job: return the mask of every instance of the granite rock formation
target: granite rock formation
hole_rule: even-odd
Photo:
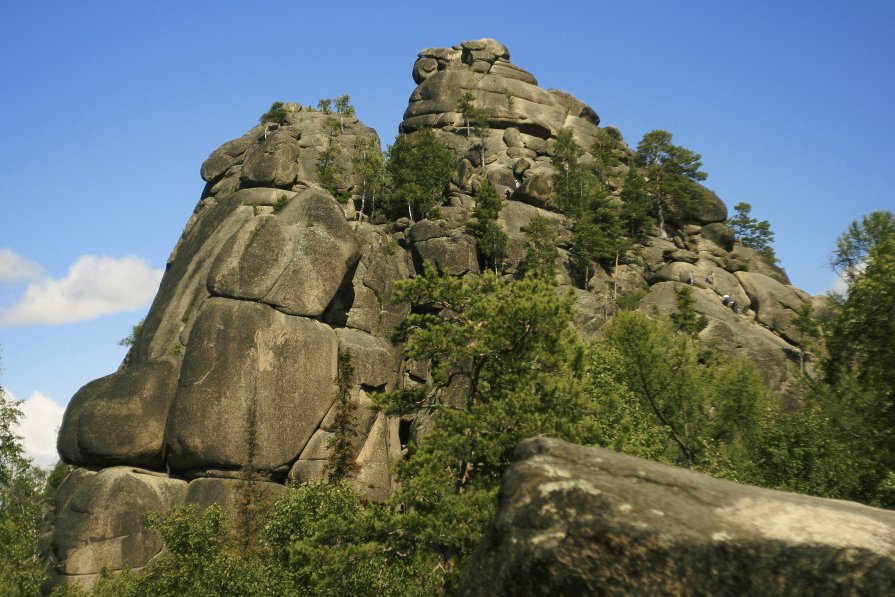
[[[506,199],[498,221],[510,238],[505,274],[512,275],[525,252],[525,228],[536,214],[555,226],[561,263],[557,277],[560,293],[574,287],[578,309],[576,321],[583,335],[592,337],[613,311],[616,296],[645,292],[641,309],[668,313],[674,309],[674,289],[692,280],[697,310],[710,320],[700,337],[720,348],[753,358],[782,397],[787,395],[797,350],[791,321],[799,305],[811,298],[790,285],[783,270],[736,242],[725,224],[726,206],[711,192],[696,220],[635,245],[618,270],[598,270],[589,281],[575,283],[569,260],[569,224],[553,205],[551,157],[557,133],[566,127],[586,149],[602,130],[595,110],[565,92],[541,89],[533,76],[511,62],[506,46],[488,39],[421,52],[412,69],[416,84],[399,130],[409,134],[429,126],[459,157],[440,219],[374,225],[356,214],[351,197],[358,189],[349,158],[356,136],[379,142],[378,134],[351,116],[336,135],[326,131],[326,115],[290,102],[284,122],[258,126],[213,152],[200,168],[207,186],[171,255],[158,294],[120,371],[85,385],[69,403],[57,445],[64,461],[77,467],[60,488],[52,540],[47,544],[58,580],[69,578],[89,586],[103,562],[115,569],[144,566],[162,547],[143,527],[142,513],[183,504],[220,504],[231,511],[238,487],[250,474],[274,496],[286,482],[326,478],[334,426],[338,353],[349,350],[356,374],[350,392],[357,430],[355,486],[370,499],[383,500],[393,491],[393,465],[427,421],[403,421],[374,411],[369,392],[427,381],[426,367],[404,361],[390,337],[411,308],[393,300],[394,281],[416,275],[425,259],[451,275],[476,275],[482,270],[474,239],[465,229],[480,181],[490,180]],[[466,90],[474,95],[477,108],[488,116],[483,149],[468,134],[455,104]],[[343,204],[318,184],[316,167],[322,151],[339,147],[338,166],[344,174],[334,194],[349,200]],[[608,183],[616,196],[632,153],[617,130],[611,128],[620,165]],[[738,314],[720,304],[723,293],[735,298],[742,309]]]
[[[460,595],[888,595],[895,591],[895,513],[849,502],[816,498],[746,486],[598,448],[587,448],[548,438],[524,440],[516,449],[515,462],[504,476],[498,513],[485,538],[474,553],[461,581]]]

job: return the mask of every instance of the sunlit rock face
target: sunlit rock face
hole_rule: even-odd
[[[756,488],[602,449],[579,446],[548,438],[525,439],[516,449],[515,461],[504,476],[498,513],[462,576],[460,595],[802,595],[827,594],[888,595],[895,591],[895,513],[854,503]]]
[[[634,155],[616,128],[602,127],[594,109],[565,92],[540,88],[534,76],[511,62],[508,48],[492,39],[421,51],[411,70],[416,84],[399,129],[409,135],[427,126],[458,156],[439,219],[373,224],[356,214],[362,185],[350,161],[358,138],[371,140],[379,152],[379,135],[353,116],[332,127],[331,116],[291,102],[281,123],[257,126],[213,152],[200,168],[206,188],[169,258],[159,292],[120,370],[87,384],[72,398],[60,429],[58,448],[64,461],[77,467],[60,490],[52,539],[45,544],[56,565],[55,578],[92,583],[101,565],[140,568],[161,549],[156,536],[146,531],[142,514],[185,504],[219,504],[231,512],[249,473],[269,497],[284,491],[285,483],[327,478],[337,410],[339,353],[349,353],[356,375],[346,383],[354,431],[351,441],[357,467],[351,482],[369,499],[384,500],[395,490],[394,466],[407,444],[432,421],[401,421],[374,410],[371,393],[428,381],[424,364],[405,363],[391,337],[410,310],[410,305],[395,301],[395,281],[419,274],[426,260],[449,276],[479,275],[483,263],[467,227],[480,183],[490,181],[505,199],[498,222],[510,238],[503,274],[514,275],[527,250],[526,229],[534,216],[546,219],[556,231],[558,292],[574,291],[578,310],[574,321],[585,338],[592,338],[616,308],[616,298],[642,292],[644,312],[673,313],[675,289],[689,284],[696,298],[695,309],[710,321],[699,337],[722,350],[752,358],[781,396],[787,396],[797,349],[791,318],[808,296],[791,286],[783,270],[733,240],[723,202],[711,192],[693,222],[639,240],[616,268],[599,268],[583,281],[574,269],[569,249],[572,225],[555,207],[551,158],[559,131],[567,128],[584,150],[581,161],[593,160],[592,145],[597,138],[610,141],[618,164],[604,182],[616,202]],[[332,194],[318,185],[317,170],[322,153],[332,149],[340,176]],[[457,100],[468,91],[488,125],[475,131],[457,110]],[[720,302],[724,294],[739,302],[737,314]]]

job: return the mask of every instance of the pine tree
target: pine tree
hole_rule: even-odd
[[[496,275],[505,256],[508,239],[506,234],[497,222],[502,205],[502,201],[493,185],[485,181],[479,185],[476,194],[476,206],[473,212],[473,218],[466,226],[467,231],[476,238],[476,244],[485,261],[486,267],[490,264]]]
[[[770,225],[767,220],[759,221],[750,216],[752,206],[746,202],[741,202],[733,206],[737,214],[728,220],[727,224],[731,227],[737,241],[744,246],[753,249],[772,262],[778,261],[771,245],[774,240],[774,234],[770,229]]]
[[[428,217],[441,202],[445,188],[457,164],[457,160],[450,150],[441,143],[431,129],[420,129],[413,138],[403,134],[398,135],[394,144],[389,147],[386,169],[391,181],[391,191],[388,198],[388,210],[391,217],[396,219],[406,212],[412,222],[415,216],[423,218]]]
[[[579,160],[584,151],[575,140],[571,129],[562,129],[558,134],[554,149],[554,155],[550,158],[554,170],[553,179],[557,205],[564,214],[576,219],[593,210],[595,202],[606,194],[600,192],[596,179],[593,175]]]
[[[422,276],[396,283],[398,299],[414,304],[414,311],[400,327],[406,358],[429,363],[433,382],[430,390],[396,391],[378,399],[391,413],[433,413],[436,425],[399,467],[402,488],[394,500],[407,508],[402,524],[406,531],[439,555],[450,578],[454,575],[480,538],[495,507],[495,498],[502,473],[510,461],[512,451],[520,439],[545,433],[580,442],[595,442],[597,423],[579,389],[582,347],[571,325],[573,296],[558,296],[551,284],[535,276],[507,283],[491,273],[461,278],[439,276],[428,263]]]
[[[688,286],[682,286],[675,289],[675,296],[676,312],[670,315],[670,319],[677,329],[695,338],[708,324],[707,318],[703,315],[697,313],[694,308],[695,300],[692,289]]]
[[[520,275],[536,276],[551,282],[555,280],[558,255],[558,251],[555,244],[557,233],[555,225],[548,219],[542,216],[535,215],[523,229],[528,245],[526,254],[519,266]]]
[[[659,227],[664,235],[666,216],[671,215],[679,222],[683,222],[696,207],[704,200],[694,182],[707,179],[707,174],[701,171],[701,156],[683,147],[672,144],[672,134],[662,130],[654,130],[645,134],[637,147],[638,161],[645,170],[648,180],[646,187],[651,198],[658,218]]]

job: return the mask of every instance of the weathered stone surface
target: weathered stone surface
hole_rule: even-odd
[[[166,434],[168,467],[179,471],[202,468],[237,468],[247,466],[249,429],[255,427],[254,468],[270,470],[289,465],[299,454],[330,407],[335,394],[337,336],[332,329],[316,321],[285,315],[263,304],[214,298],[205,303],[190,336],[179,383]]]
[[[258,509],[270,504],[279,496],[287,490],[284,485],[260,481],[253,481],[250,486],[247,480],[212,478],[202,478],[191,481],[187,487],[183,502],[185,504],[193,504],[203,509],[213,505],[219,506],[232,522],[236,522],[240,516],[239,511],[241,506],[247,499],[251,499],[253,508]]]
[[[696,312],[711,318],[733,323],[742,320],[745,324],[749,321],[742,313],[736,314],[729,308],[724,306],[721,301],[721,297],[711,290],[690,287],[695,301],[693,307]],[[650,313],[655,309],[661,314],[669,315],[677,311],[675,300],[676,296],[675,291],[686,286],[686,283],[675,281],[655,283],[651,286],[647,295],[641,302],[640,309],[646,313]]]
[[[383,501],[390,497],[392,490],[391,465],[401,459],[400,442],[398,435],[398,420],[379,412],[356,459],[360,471],[348,481],[371,500]]]
[[[241,173],[241,183],[246,186],[280,187],[290,189],[298,175],[298,162],[300,150],[296,139],[284,129],[278,129],[268,135],[267,139],[262,139],[247,150]]]
[[[114,569],[143,566],[162,549],[162,541],[158,534],[146,528],[145,514],[149,512],[164,512],[182,503],[186,489],[186,482],[129,467],[112,467],[96,472],[76,468],[59,487],[56,497],[56,516],[52,541],[55,558],[59,563],[57,572],[65,576],[97,574],[104,565]]]
[[[754,250],[735,243],[730,255],[730,266],[733,271],[746,271],[752,273],[762,274],[777,281],[788,286],[791,282],[784,270]]]
[[[392,389],[397,379],[400,362],[400,353],[387,339],[380,338],[359,330],[345,328],[336,330],[339,340],[339,352],[350,351],[350,363],[354,368],[354,383],[361,386]]]
[[[757,320],[791,341],[798,341],[799,333],[793,323],[799,308],[805,301],[805,297],[800,295],[794,289],[764,275],[750,272],[736,272],[735,275],[750,298],[753,308],[756,312]]]
[[[210,273],[208,286],[212,294],[264,302],[291,314],[314,317],[322,315],[344,282],[347,275],[360,258],[360,248],[339,204],[327,193],[315,188],[308,188],[292,198],[278,214],[258,216],[247,222],[221,250]]]
[[[713,242],[726,251],[731,251],[734,243],[734,236],[732,230],[722,223],[713,223],[702,227],[699,234],[704,238]]]
[[[77,465],[107,465],[127,464],[158,469],[163,467],[163,439],[169,409],[175,393],[180,362],[169,357],[133,366],[89,383],[76,393],[68,405],[60,428],[57,447],[64,461]]]
[[[241,162],[248,148],[257,141],[258,137],[262,134],[260,126],[254,128],[240,138],[227,142],[211,154],[202,165],[200,173],[203,180],[210,183],[215,181],[225,174],[228,169]]]
[[[693,216],[696,221],[701,224],[723,223],[727,218],[727,207],[717,194],[710,190],[700,186],[704,199],[699,208]]]
[[[128,356],[128,365],[160,358],[177,351],[187,338],[196,314],[208,295],[206,283],[213,262],[223,246],[244,223],[252,219],[252,208],[241,206],[238,197],[231,195],[221,199],[211,197],[201,200],[170,257],[158,292],[147,315],[136,341]]]
[[[460,595],[791,595],[820,594],[887,595],[895,592],[895,513],[842,501],[821,499],[745,486],[602,449],[581,447],[546,437],[524,440],[516,450],[515,461],[504,477],[497,517],[463,573]]]
[[[422,265],[425,260],[433,263],[439,272],[460,275],[480,272],[474,237],[465,233],[463,229],[443,220],[434,221],[428,220],[422,220],[412,226],[406,234],[411,244],[411,250],[417,271],[422,271]]]

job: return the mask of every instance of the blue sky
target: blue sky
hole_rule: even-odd
[[[0,27],[0,208],[0,384],[17,397],[34,403],[33,428],[46,429],[81,384],[116,370],[125,352],[116,343],[145,312],[162,268],[201,192],[200,164],[217,146],[246,132],[273,100],[308,102],[349,92],[360,118],[390,143],[414,85],[409,72],[418,50],[488,36],[507,44],[514,62],[533,73],[542,86],[565,89],[591,105],[606,124],[617,125],[632,146],[651,128],[671,130],[676,142],[702,154],[709,185],[730,205],[750,201],[755,218],[768,219],[777,235],[776,251],[794,284],[816,294],[829,289],[834,276],[825,266],[838,234],[854,219],[877,209],[895,209],[891,178],[895,168],[895,3],[886,1],[716,2],[376,2],[55,2],[38,3],[6,2]]]

